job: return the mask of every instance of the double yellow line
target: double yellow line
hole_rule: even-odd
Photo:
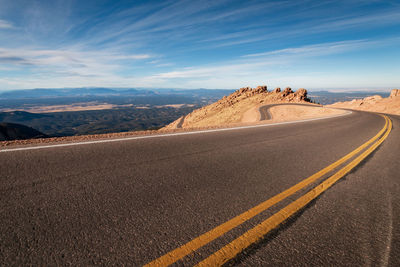
[[[333,175],[307,193],[239,237],[199,263],[198,266],[219,266],[234,258],[238,254],[253,243],[259,240],[269,232],[308,204],[349,172],[376,149],[388,136],[392,128],[392,123],[388,117],[384,115],[385,125],[375,136],[359,147],[337,161],[295,185],[273,197],[241,214],[209,231],[203,234],[182,246],[177,248],[144,266],[167,266],[172,264],[219,237],[274,205],[316,181],[324,175],[328,173],[344,163],[359,153],[366,148],[366,150],[345,166]]]

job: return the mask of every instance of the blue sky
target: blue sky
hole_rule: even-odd
[[[317,1],[187,0],[162,1],[44,0],[0,0],[0,90],[35,88],[81,87],[88,86],[121,87],[224,88],[235,88],[260,85],[315,89],[386,89],[400,87],[400,0],[375,1],[371,0]]]

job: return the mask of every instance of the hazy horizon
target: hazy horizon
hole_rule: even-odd
[[[177,88],[165,87],[110,87],[88,86],[84,86],[82,87],[50,87],[44,88],[46,87],[40,88],[20,88],[4,90],[0,89],[0,94],[2,93],[14,91],[35,90],[58,90],[81,89],[93,89],[100,88],[116,90],[116,91],[123,90],[133,89],[142,90],[204,90],[237,90],[241,88],[181,88],[175,87]],[[389,93],[393,89],[398,89],[396,88],[305,88],[311,93],[320,91],[336,93],[353,92],[380,92]],[[285,87],[276,86],[274,87],[268,86],[268,90],[271,91],[276,87],[285,88]],[[297,87],[299,88],[290,87],[294,90],[297,90],[304,87]]]
[[[311,91],[320,89],[333,90],[372,90],[387,91],[400,86],[400,49],[400,4],[396,1],[293,1],[190,1],[186,0],[174,1],[14,1],[0,0],[0,92],[17,89],[88,87],[145,87],[195,89],[199,88],[226,89],[267,84],[269,88],[278,87],[306,88]]]

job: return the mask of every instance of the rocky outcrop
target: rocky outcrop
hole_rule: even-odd
[[[276,103],[311,102],[307,97],[307,90],[302,88],[295,92],[288,86],[282,93],[279,87],[270,92],[267,91],[267,86],[263,85],[255,88],[247,87],[240,88],[231,94],[224,97],[215,103],[209,105],[193,111],[178,122],[176,121],[163,128],[164,129],[191,128],[217,126],[241,122],[242,119],[245,113],[251,109],[253,109],[262,104]]]
[[[287,89],[286,87],[282,93],[282,96],[285,97],[293,93],[292,89],[289,87],[287,87]]]
[[[400,96],[400,89],[393,89],[392,91],[391,89],[390,97],[395,97]]]
[[[296,94],[296,100],[299,101],[304,101],[308,102],[311,100],[307,97],[307,93],[308,93],[306,89],[302,88],[300,88],[300,89],[296,91],[295,96]]]
[[[228,107],[233,105],[238,102],[242,99],[248,98],[257,95],[259,95],[264,93],[268,93],[267,88],[267,86],[259,86],[255,88],[248,87],[244,87],[237,90],[228,96],[225,96],[217,102],[215,104],[215,108],[219,108]]]
[[[264,86],[259,86],[255,88],[245,87],[240,89],[236,91],[232,94],[230,95],[235,95],[233,94],[240,95],[245,94],[247,96],[252,96],[257,94],[264,93],[268,92],[267,87],[268,86],[262,85]]]
[[[307,90],[303,88],[299,89],[295,92],[294,93],[290,87],[288,87],[281,93],[283,98],[283,99],[289,102],[300,102],[304,101],[306,102],[310,102],[310,99],[307,98]]]

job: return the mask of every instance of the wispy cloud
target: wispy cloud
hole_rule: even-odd
[[[14,28],[13,24],[10,22],[3,20],[0,19],[0,29],[9,29]]]
[[[365,29],[376,28],[385,25],[396,24],[400,23],[400,9],[398,8],[383,11],[372,14],[362,14],[357,17],[334,18],[327,21],[321,21],[321,23],[308,29],[312,32],[336,31],[345,29],[349,29],[362,26]]]
[[[365,40],[352,40],[346,41],[318,44],[291,48],[275,50],[261,53],[245,55],[233,60],[226,61],[221,64],[212,65],[208,66],[187,68],[158,74],[153,77],[158,78],[192,78],[211,77],[216,75],[221,75],[224,73],[228,73],[233,76],[236,75],[248,75],[249,73],[260,72],[256,69],[263,71],[262,67],[271,66],[276,67],[280,65],[289,65],[289,64],[299,60],[299,57],[306,58],[318,57],[323,55],[327,56],[361,49],[372,45],[376,45],[377,41]],[[388,41],[398,40],[397,39],[391,39]]]
[[[59,85],[66,83],[72,83],[75,87],[77,82],[84,84],[92,84],[97,86],[101,86],[101,82],[119,84],[118,80],[124,78],[115,74],[124,70],[124,66],[128,65],[133,66],[137,65],[141,66],[143,61],[152,58],[152,55],[138,54],[117,54],[113,52],[103,51],[87,51],[65,50],[48,50],[26,49],[10,49],[0,48],[0,65],[13,66],[18,70],[23,72],[28,68],[30,72],[25,74],[24,81],[30,80],[31,84],[43,84],[39,87],[46,87],[45,84],[50,84],[51,80],[58,81]],[[8,80],[13,85],[19,81],[13,78]],[[21,86],[26,83],[21,81]]]
[[[359,40],[352,40],[348,41],[345,41],[326,43],[310,45],[298,47],[275,50],[261,53],[249,54],[242,56],[244,58],[266,57],[277,56],[293,56],[312,57],[326,55],[334,54],[348,51],[365,48],[367,46],[375,45],[383,41]]]
[[[325,59],[332,55],[349,54],[390,44],[389,38],[399,34],[395,27],[400,25],[400,6],[390,1],[347,0],[327,1],[308,0],[302,1],[223,0],[219,1],[209,0],[200,1],[184,0],[150,1],[96,1],[96,5],[91,1],[27,1],[23,5],[18,1],[1,1],[0,19],[0,67],[3,71],[0,75],[0,86],[7,88],[27,85],[44,87],[51,86],[74,86],[105,85],[122,86],[234,87],[233,83],[244,85],[265,79],[282,79],[286,77],[298,77],[302,73],[305,77],[304,68],[296,68],[300,63],[314,69],[313,75],[318,75],[319,65],[310,62]],[[367,58],[373,58],[374,54],[367,51],[363,54]]]
[[[119,60],[126,60],[129,56],[119,55],[108,53],[47,50],[40,51],[32,50],[18,50],[0,49],[0,61],[13,62],[14,65],[37,66],[35,74],[20,81],[14,78],[2,79],[3,83],[13,86],[19,84],[20,88],[28,86],[43,87],[43,80],[50,86],[59,87],[60,82],[63,86],[142,86],[179,87],[194,88],[199,87],[232,88],[249,85],[254,86],[260,83],[267,83],[274,86],[304,86],[308,85],[315,86],[324,79],[331,79],[327,73],[322,71],[318,73],[304,68],[311,60],[323,57],[342,54],[384,45],[388,43],[395,44],[400,44],[400,37],[378,41],[365,39],[325,43],[276,50],[242,56],[218,63],[174,69],[170,71],[154,73],[149,75],[131,75],[127,76],[117,74],[120,69]],[[148,64],[159,64],[159,59],[154,59],[147,55],[132,55],[131,57],[145,60],[149,58]],[[297,68],[300,61],[303,68]],[[306,82],[313,77],[313,82]]]
[[[306,80],[313,76],[315,77],[314,82],[310,83],[313,86],[322,80],[318,77],[327,77],[330,75],[322,71],[318,72],[306,70],[306,66],[315,59],[349,53],[353,51],[361,51],[366,49],[384,47],[388,44],[395,45],[400,43],[400,38],[391,38],[377,41],[375,40],[355,40],[325,43],[275,50],[262,53],[250,54],[219,64],[179,69],[172,71],[161,73],[145,78],[160,83],[170,84],[173,82],[186,85],[187,87],[200,86],[206,84],[215,84],[222,88],[233,87],[240,85],[255,85],[264,81],[274,85],[290,85],[292,79],[292,85],[301,82],[307,84]],[[301,62],[302,67],[300,69],[298,63]],[[293,75],[293,73],[298,73],[298,75]]]
[[[136,55],[109,55],[110,58],[111,56],[113,60],[139,60],[152,58],[154,56],[147,54],[138,54]]]
[[[369,30],[372,28],[377,28],[389,25],[396,25],[400,24],[400,8],[393,8],[393,9],[381,11],[374,14],[361,14],[354,18],[355,17],[344,16],[331,18],[329,17],[321,17],[311,20],[304,21],[291,25],[286,25],[270,28],[272,29],[266,31],[264,27],[255,27],[252,29],[248,29],[231,33],[224,33],[214,37],[199,40],[199,43],[208,43],[205,45],[198,46],[198,49],[205,49],[223,47],[235,46],[247,44],[258,43],[265,41],[271,41],[281,40],[285,38],[294,38],[300,36],[306,36],[319,34],[323,33],[340,32],[351,30],[355,28],[362,30]]]
[[[85,41],[89,44],[114,45],[117,43],[134,43],[137,45],[148,45],[151,47],[155,46],[154,40],[160,40],[166,47],[179,46],[183,41],[187,42],[191,42],[195,40],[200,41],[206,38],[217,37],[224,34],[221,31],[226,23],[231,22],[236,23],[242,21],[252,22],[251,20],[247,21],[250,16],[261,15],[266,16],[284,8],[295,4],[288,1],[280,2],[265,2],[253,1],[241,2],[235,1],[236,6],[230,7],[231,1],[194,1],[182,0],[178,1],[167,1],[157,5],[143,6],[115,13],[100,23],[105,27],[99,27],[88,29],[91,37]],[[220,30],[214,27],[212,27],[219,24]],[[259,25],[259,23],[254,22],[253,25]],[[115,17],[120,17],[120,19],[115,19]],[[241,3],[239,7],[236,4]],[[144,12],[137,12],[144,10]]]
[[[114,52],[102,51],[81,51],[61,49],[59,50],[24,49],[0,48],[0,63],[10,63],[40,66],[53,66],[57,65],[62,66],[89,66],[94,62],[116,62],[122,60],[142,60],[152,58],[152,55],[146,54],[119,54]]]

